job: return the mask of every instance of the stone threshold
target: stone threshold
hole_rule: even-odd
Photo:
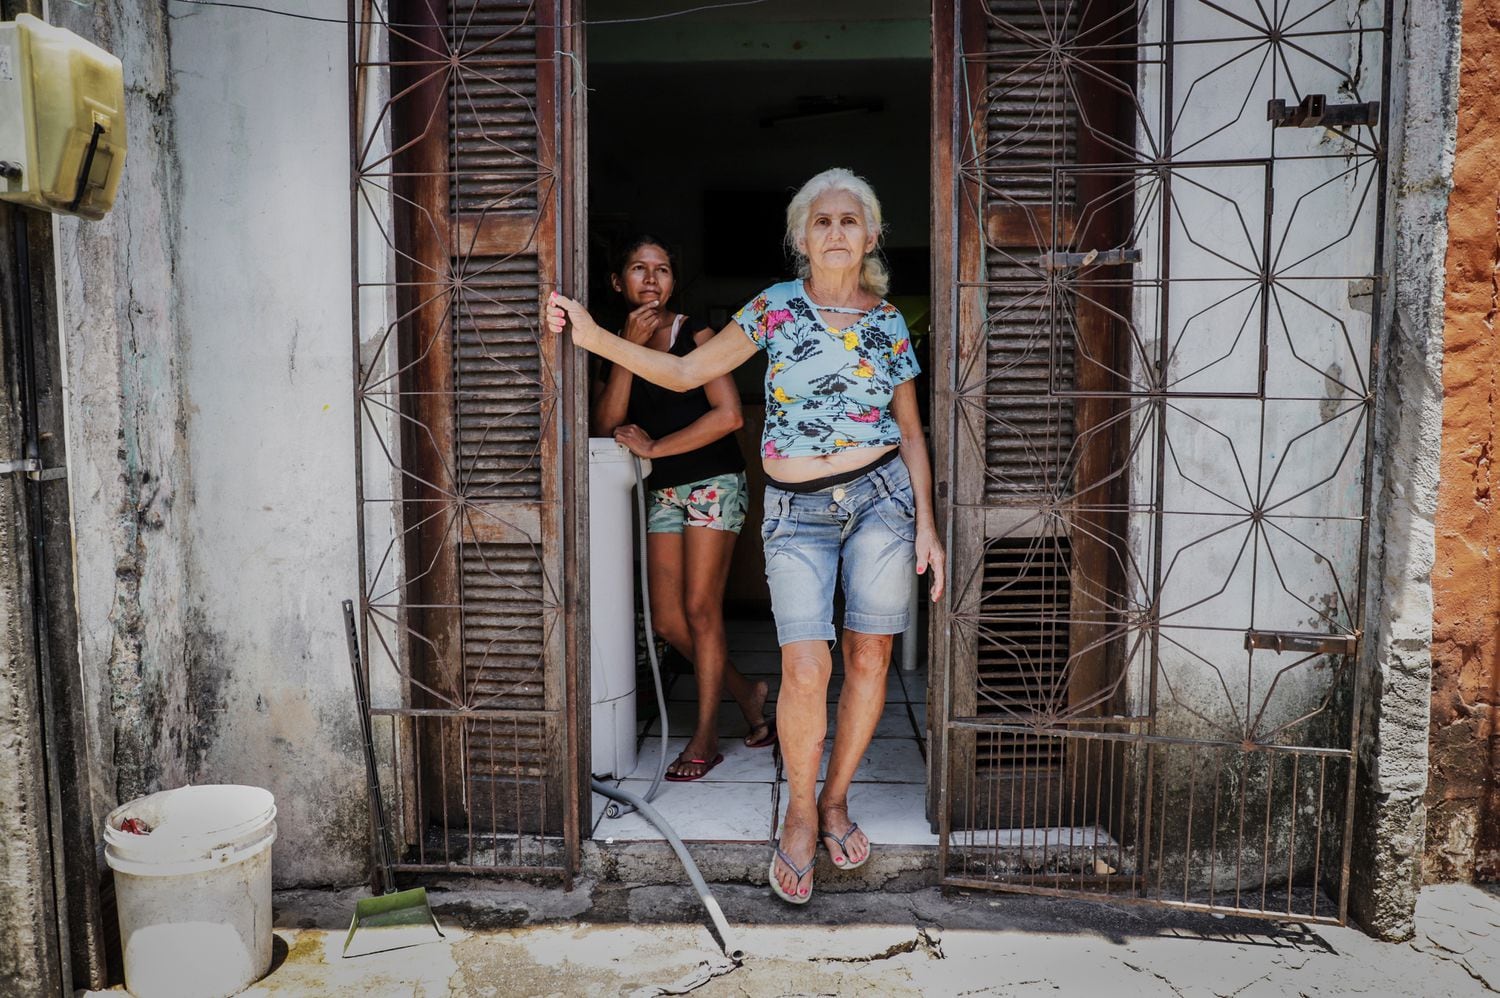
[[[865,892],[910,891],[938,885],[938,848],[934,845],[877,845],[869,861],[857,870],[849,871],[835,867],[824,849],[819,850],[815,874],[818,890],[830,892]],[[687,877],[675,853],[664,840],[643,840],[606,842],[591,840],[582,845],[582,876],[604,884],[665,885],[687,884]],[[711,884],[737,884],[765,886],[771,854],[768,842],[704,842],[685,843],[705,880]]]

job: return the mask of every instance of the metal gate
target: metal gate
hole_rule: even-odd
[[[539,321],[545,294],[573,279],[577,185],[569,168],[577,129],[570,3],[520,0],[349,0],[351,201],[362,626],[391,814],[399,816],[398,870],[572,874],[579,858],[580,772],[578,594],[586,589],[573,488],[586,472],[569,426],[581,370],[577,353]]]
[[[934,138],[936,287],[953,291],[935,300],[938,488],[953,565],[952,600],[934,627],[934,804],[945,884],[1121,900],[1321,922],[1346,919],[1359,712],[1373,396],[1378,378],[1390,11],[1387,0],[961,0],[935,4],[935,120],[952,128]]]

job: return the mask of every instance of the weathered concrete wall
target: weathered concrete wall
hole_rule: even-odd
[[[103,815],[119,801],[190,780],[202,745],[193,713],[182,692],[194,683],[187,651],[192,639],[186,605],[187,511],[190,493],[184,427],[188,417],[173,283],[177,165],[173,153],[165,6],[112,0],[90,6],[57,4],[52,19],[117,54],[124,64],[130,153],[117,205],[100,223],[61,218],[56,226],[59,320],[67,361],[70,484],[74,514],[81,667],[87,707],[95,814]]]
[[[71,476],[76,515],[83,667],[97,767],[94,789],[97,813],[136,794],[190,782],[246,782],[272,789],[280,810],[275,872],[279,884],[356,881],[365,869],[365,791],[338,603],[359,591],[354,534],[346,57],[344,28],[253,11],[113,1],[88,7],[60,4],[55,19],[121,55],[127,78],[131,151],[120,201],[103,223],[59,223],[60,309],[69,353]]]
[[[200,779],[263,785],[275,794],[279,810],[275,878],[282,884],[359,880],[365,868],[366,795],[339,603],[357,592],[351,367],[347,56],[345,27],[248,11],[171,7],[172,114],[179,171],[175,279],[183,368],[190,409],[184,432],[193,485],[188,576],[190,634],[186,696],[200,726]],[[301,0],[271,5],[305,13]]]
[[[1390,183],[1393,196],[1387,223],[1390,297],[1384,380],[1376,386],[1378,411],[1370,576],[1367,589],[1366,686],[1362,719],[1351,904],[1353,913],[1367,929],[1387,939],[1411,936],[1424,830],[1432,604],[1430,576],[1433,565],[1438,458],[1441,429],[1442,300],[1448,195],[1452,179],[1460,0],[1411,0],[1397,4],[1391,107]]]
[[[1497,273],[1500,259],[1500,185],[1495,170],[1500,155],[1500,5],[1496,0],[1469,0],[1464,5],[1453,191],[1449,201],[1443,365],[1443,417],[1434,590],[1432,728],[1425,877],[1430,880],[1500,879],[1500,717],[1500,527],[1492,491],[1500,349],[1495,332]]]

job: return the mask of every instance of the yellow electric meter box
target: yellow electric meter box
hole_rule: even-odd
[[[122,67],[119,59],[71,32],[22,13],[12,22],[0,23],[0,198],[20,205],[95,219],[102,218],[114,202],[124,164],[127,145]]]

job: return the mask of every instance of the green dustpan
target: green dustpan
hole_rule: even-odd
[[[419,887],[358,900],[343,948],[343,956],[348,957],[392,950],[434,941],[444,935],[430,907],[425,888]],[[360,945],[350,952],[357,933],[359,934]]]
[[[369,715],[369,705],[361,663],[352,601],[345,600],[343,606],[353,681],[363,739],[369,790],[385,893],[357,901],[342,953],[346,957],[391,950],[436,941],[444,936],[430,906],[425,888],[420,887],[401,891],[395,890],[392,852],[379,782]],[[360,944],[351,953],[351,946],[359,932]]]

